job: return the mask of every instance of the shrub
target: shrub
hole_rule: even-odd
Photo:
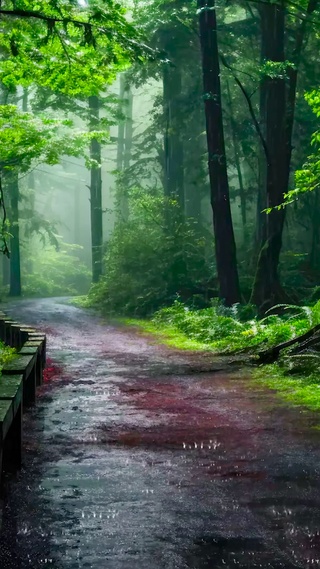
[[[213,240],[211,234],[200,231],[194,220],[183,220],[176,202],[166,200],[159,194],[137,189],[131,192],[129,218],[127,222],[118,221],[111,239],[108,244],[105,259],[105,274],[98,285],[94,286],[90,293],[90,303],[99,305],[104,311],[119,314],[142,316],[151,314],[161,307],[172,303],[177,296],[187,300],[198,294],[205,298],[212,283],[212,275],[214,271],[212,254],[206,252],[211,249]]]
[[[296,335],[302,334],[311,326],[305,312],[304,317],[300,316],[293,319],[275,315],[268,316],[262,320],[255,318],[245,320],[245,314],[251,316],[253,307],[242,307],[236,305],[228,309],[214,300],[210,308],[199,310],[193,310],[177,300],[172,306],[158,311],[154,316],[153,321],[159,328],[169,326],[184,334],[189,338],[200,342],[209,344],[218,351],[225,352],[233,352],[245,350],[253,351],[260,347],[268,347],[290,339]]]

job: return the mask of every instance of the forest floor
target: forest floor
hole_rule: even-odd
[[[13,479],[8,479],[0,542],[0,569],[38,569],[47,566],[57,569],[232,569],[265,568],[276,569],[311,568],[320,566],[320,449],[319,414],[285,404],[275,393],[256,385],[249,369],[230,367],[230,362],[207,353],[181,351],[159,344],[152,338],[120,325],[111,325],[85,310],[69,305],[60,298],[11,302],[5,310],[19,320],[43,330],[48,336],[48,365],[45,384],[40,391],[37,403],[24,417],[24,449],[23,470]]]

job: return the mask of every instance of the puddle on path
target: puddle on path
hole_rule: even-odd
[[[36,405],[24,418],[25,455],[23,469],[14,480],[8,480],[0,544],[0,568],[17,569],[51,567],[55,569],[169,569],[271,568],[276,569],[311,568],[320,566],[320,434],[309,429],[317,419],[314,415],[285,407],[271,393],[251,388],[246,374],[204,373],[210,365],[210,355],[184,354],[156,345],[126,330],[102,325],[99,319],[58,300],[21,301],[10,308],[15,317],[48,332],[49,360],[46,378]]]

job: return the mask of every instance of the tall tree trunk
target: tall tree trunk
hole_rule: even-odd
[[[92,139],[90,146],[90,157],[97,162],[97,166],[92,167],[90,171],[90,192],[91,226],[92,256],[92,282],[97,283],[102,273],[102,268],[103,224],[102,201],[102,188],[101,165],[101,145],[97,139]],[[89,96],[90,130],[95,130],[99,128],[99,117],[100,104],[98,96]]]
[[[20,241],[19,218],[19,188],[18,175],[16,174],[11,175],[7,185],[10,204],[10,231],[11,235],[10,242],[10,285],[9,296],[21,296],[21,279],[20,256]]]
[[[165,196],[174,198],[178,201],[181,211],[184,211],[185,196],[184,195],[184,162],[183,143],[181,139],[179,127],[179,100],[182,90],[182,77],[179,67],[170,67],[165,64],[163,72],[163,100],[165,123],[164,148],[164,182]]]
[[[11,235],[10,240],[10,283],[9,296],[21,296],[22,289],[21,282],[21,266],[20,243],[19,211],[19,203],[20,197],[18,173],[13,173],[8,176],[7,185],[10,207],[10,231]],[[28,109],[28,90],[26,87],[23,91],[22,104],[22,110],[27,113]]]
[[[264,181],[264,194],[266,198],[266,207],[275,208],[283,202],[283,198],[286,187],[287,172],[286,130],[286,82],[284,74],[279,73],[276,77],[265,76],[261,88],[264,95],[263,107],[265,131],[265,138],[268,151],[265,180]],[[278,266],[282,243],[282,238],[285,216],[285,208],[273,209],[269,215],[264,215],[263,225],[261,229],[262,241],[252,295],[252,301],[263,310],[268,309],[277,302],[282,301],[278,270]],[[276,4],[266,4],[260,6],[261,24],[262,60],[285,65],[285,7],[283,1],[282,5]]]
[[[121,171],[123,168],[124,146],[125,142],[124,143],[125,137],[125,119],[119,121],[118,125],[117,148],[117,170]],[[124,74],[120,74],[120,80],[119,78],[120,83],[119,100],[119,110],[122,115],[124,112],[124,108],[125,82],[125,78]]]
[[[194,218],[201,226],[202,220],[202,200],[209,191],[207,180],[205,175],[206,173],[202,158],[206,150],[206,139],[204,135],[205,125],[204,109],[199,104],[192,112],[191,118],[192,120],[188,128],[189,135],[184,143],[184,170],[185,178],[184,182],[185,196],[185,214],[187,218]]]
[[[236,249],[231,212],[223,124],[221,98],[220,71],[217,32],[217,26],[215,4],[215,0],[198,0],[203,79],[207,138],[209,161],[208,160],[215,240],[215,250],[220,294],[220,298],[229,306],[240,301],[240,288],[237,268]]]
[[[278,269],[282,244],[282,237],[286,212],[285,208],[276,209],[284,200],[284,194],[288,191],[292,150],[292,137],[296,96],[298,69],[308,22],[304,20],[297,30],[295,47],[293,58],[295,65],[295,69],[289,69],[289,85],[287,90],[286,79],[283,72],[276,77],[265,77],[261,87],[262,91],[261,102],[264,116],[265,136],[268,153],[266,157],[266,171],[264,191],[266,198],[266,207],[273,208],[270,214],[264,216],[261,232],[262,240],[251,300],[263,311],[269,308],[276,303],[287,300],[280,284]],[[266,61],[272,61],[283,65],[286,59],[285,52],[285,20],[286,14],[285,1],[280,4],[266,4],[260,6],[262,59]],[[307,11],[309,15],[315,10],[318,0],[309,0]]]
[[[124,171],[129,168],[132,154],[133,112],[133,95],[130,86],[126,86],[126,79],[124,74],[120,74],[120,90],[119,97],[120,101],[119,106],[120,112],[125,116],[124,120],[120,121],[118,127],[117,154],[117,169],[119,172]],[[121,219],[127,222],[129,215],[129,207],[127,189],[124,181],[124,184],[120,186],[121,193],[119,202]]]
[[[125,97],[126,105],[125,110],[126,116],[124,136],[124,147],[123,164],[123,168],[124,172],[130,167],[130,163],[132,155],[132,146],[133,124],[133,96],[130,86],[125,92]],[[121,209],[123,221],[127,221],[129,217],[129,209],[128,190],[125,186],[122,196]]]
[[[246,241],[247,211],[247,203],[242,171],[240,159],[240,146],[237,137],[236,126],[236,122],[234,114],[232,99],[230,88],[229,81],[227,81],[227,86],[228,102],[230,114],[230,123],[232,140],[234,155],[234,160],[238,178],[240,203],[241,215],[243,230],[243,237]]]
[[[123,165],[124,169],[129,168],[132,155],[132,147],[133,125],[133,95],[131,90],[129,86],[126,92],[126,99],[127,103],[126,114],[125,130],[124,139],[125,137],[124,146],[124,152]]]
[[[319,252],[320,238],[319,215],[319,192],[320,191],[316,190],[311,197],[311,203],[312,209],[310,217],[311,219],[311,245],[309,257],[309,262],[312,269],[319,268],[320,263]]]

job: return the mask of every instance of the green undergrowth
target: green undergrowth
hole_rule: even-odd
[[[310,372],[306,369],[304,373],[296,374],[292,374],[289,369],[278,364],[274,364],[259,367],[253,374],[253,378],[256,383],[276,391],[283,400],[295,405],[303,406],[313,411],[320,411],[320,377],[319,372]]]
[[[273,314],[259,320],[252,312],[252,308],[237,306],[227,309],[216,304],[210,308],[201,310],[193,310],[176,301],[172,307],[159,310],[151,320],[131,319],[120,320],[127,325],[135,326],[143,332],[154,335],[157,341],[176,348],[188,350],[209,350],[218,355],[243,353],[253,356],[259,352],[304,333],[320,322],[320,301],[311,307],[299,307],[289,306],[277,307],[281,314]],[[255,383],[276,391],[281,398],[290,404],[303,406],[314,411],[320,411],[320,355],[314,354],[291,356],[285,353],[279,362],[272,365],[263,365],[253,370],[252,378]]]
[[[125,323],[136,326],[146,332],[154,334],[165,343],[179,348],[204,350],[208,349],[219,354],[230,354],[243,353],[254,354],[259,351],[288,340],[307,331],[310,327],[320,321],[320,301],[313,308],[283,307],[283,315],[271,314],[262,319],[258,319],[254,314],[252,307],[236,305],[231,308],[225,308],[217,303],[209,308],[197,310],[188,307],[177,300],[171,307],[162,309],[154,314],[153,318],[149,320],[133,319],[125,319]]]
[[[80,295],[82,296],[75,296],[70,299],[69,298],[68,304],[69,304],[80,307],[81,308],[87,308],[91,307],[91,305],[88,299],[88,296],[84,295]]]
[[[312,306],[299,307],[286,305],[275,307],[272,313],[261,319],[257,317],[252,306],[244,306],[236,305],[228,309],[215,302],[210,308],[196,309],[187,306],[176,300],[172,306],[158,310],[151,319],[129,318],[117,318],[118,323],[128,326],[133,326],[143,333],[152,335],[156,341],[181,350],[209,351],[217,355],[243,354],[254,363],[254,358],[259,352],[286,341],[306,332],[312,327],[320,323],[320,300]],[[295,356],[285,353],[280,361],[272,365],[264,365],[252,369],[252,378],[255,383],[276,391],[283,400],[291,404],[303,406],[314,411],[320,411],[320,357],[317,353]],[[72,304],[83,307],[92,306],[87,297],[72,298]]]
[[[121,318],[117,321],[128,326],[133,326],[137,328],[142,332],[153,335],[156,338],[163,344],[182,350],[192,350],[197,351],[212,350],[212,346],[210,344],[193,339],[189,337],[184,333],[177,330],[174,326],[166,325],[160,326],[152,320],[132,319]]]

